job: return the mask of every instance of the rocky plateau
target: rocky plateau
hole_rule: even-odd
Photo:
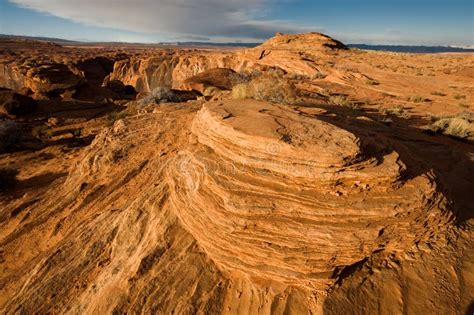
[[[278,34],[258,47],[246,49],[224,48],[217,49],[126,47],[67,47],[45,42],[0,40],[0,126],[2,182],[0,186],[0,312],[6,314],[368,314],[471,314],[474,309],[474,249],[473,245],[474,129],[474,54],[408,54],[354,50],[323,34],[310,33],[294,35]],[[16,169],[15,182],[7,182],[6,170]]]

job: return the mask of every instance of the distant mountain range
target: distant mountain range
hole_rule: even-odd
[[[386,51],[393,52],[418,53],[432,53],[455,52],[474,52],[474,48],[463,47],[441,46],[419,46],[397,45],[378,45],[356,44],[348,44],[347,46],[351,48],[356,48],[366,50]]]
[[[30,40],[41,41],[50,42],[62,45],[66,44],[77,43],[79,43],[75,41],[57,38],[43,37],[38,37],[26,36],[14,35],[0,34],[0,40]]]
[[[226,43],[204,42],[170,42],[148,43],[115,42],[94,42],[69,40],[57,38],[24,36],[0,34],[0,39],[21,40],[31,40],[52,42],[61,45],[84,45],[91,46],[100,44],[101,45],[122,45],[126,46],[130,45],[151,46],[149,47],[164,46],[175,46],[198,47],[235,47],[254,48],[262,43],[246,43],[240,42]],[[379,45],[357,44],[348,44],[347,47],[368,50],[396,52],[413,53],[433,53],[456,52],[474,52],[474,47],[472,46],[465,47],[441,46],[429,46],[389,45]]]

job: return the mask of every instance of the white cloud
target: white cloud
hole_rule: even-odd
[[[291,33],[314,30],[309,27],[299,26],[283,21],[275,21],[265,20],[265,16],[274,4],[282,0],[133,0],[41,0],[9,0],[17,5],[89,25],[121,29],[129,31],[168,35],[192,38],[200,37],[217,38],[252,39],[259,40],[270,37],[277,31]]]

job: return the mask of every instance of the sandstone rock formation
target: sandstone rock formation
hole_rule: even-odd
[[[348,266],[362,261],[373,252],[384,250],[400,252],[418,242],[428,240],[434,229],[449,222],[451,215],[428,174],[403,182],[401,177],[405,167],[397,152],[386,152],[381,142],[365,143],[355,135],[316,118],[302,116],[294,110],[266,103],[233,101],[210,103],[203,106],[194,121],[192,130],[199,144],[196,149],[181,152],[169,177],[172,181],[170,197],[184,226],[196,239],[213,261],[223,270],[230,272],[237,270],[247,275],[318,290],[325,289],[337,279],[337,272]]]
[[[312,33],[288,35],[279,33],[259,46],[258,49],[283,50],[290,50],[304,52],[336,50],[348,50],[347,46],[340,42],[324,34],[314,32]]]
[[[49,93],[60,94],[66,90],[76,88],[85,82],[95,86],[101,86],[106,76],[112,71],[115,61],[123,59],[125,55],[112,51],[104,51],[84,50],[65,48],[58,45],[50,45],[46,42],[32,42],[18,43],[14,46],[3,39],[0,43],[0,87],[9,88],[15,90],[26,88],[37,94],[45,94]],[[101,56],[94,56],[98,53],[104,54]]]
[[[232,54],[216,52],[191,52],[182,51],[178,52],[159,52],[149,57],[138,56],[130,58],[126,60],[119,61],[115,64],[114,69],[108,80],[120,80],[135,87],[140,92],[149,92],[157,87],[164,86],[166,87],[180,89],[185,80],[199,73],[215,68],[235,68],[238,62]]]
[[[65,181],[56,182],[55,188],[41,195],[41,201],[26,205],[21,199],[8,204],[2,215],[13,216],[4,227],[1,245],[4,253],[22,252],[21,256],[4,255],[4,288],[0,304],[6,312],[102,312],[254,313],[322,313],[330,294],[352,271],[372,260],[392,261],[391,257],[402,257],[418,246],[436,248],[445,242],[454,218],[446,199],[437,187],[434,173],[424,173],[407,178],[405,163],[382,137],[342,129],[322,115],[270,103],[251,101],[224,101],[204,104],[201,109],[195,105],[164,107],[160,110],[116,122],[114,126],[101,132]],[[419,305],[407,303],[397,307],[419,311]]]
[[[257,70],[264,71],[270,68],[280,69],[287,73],[313,75],[320,70],[316,61],[320,57],[330,54],[347,50],[345,45],[325,35],[316,33],[294,35],[279,35],[255,48],[243,50],[233,54],[229,53],[202,51],[198,52],[192,51],[162,51],[154,53],[150,56],[136,56],[117,62],[109,80],[121,80],[125,83],[135,86],[139,92],[149,92],[159,86],[166,86],[178,89],[186,88],[185,80],[200,73],[216,68],[228,68],[238,72]]]
[[[237,73],[231,69],[223,68],[215,68],[200,73],[196,75],[185,80],[183,84],[182,83],[182,88],[186,90],[193,90],[198,92],[202,94],[206,94],[206,90],[210,88],[215,88],[221,90],[231,90],[237,84],[244,80],[241,75]]]
[[[24,78],[24,86],[30,89],[35,93],[41,93],[60,92],[77,86],[82,82],[82,78],[71,71],[66,65],[60,64],[49,64],[47,65],[42,65],[37,68],[33,68],[28,70]]]

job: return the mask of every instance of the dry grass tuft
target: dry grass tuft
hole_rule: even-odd
[[[457,94],[455,96],[454,94],[454,99],[457,100],[465,99],[466,97],[465,95]]]
[[[427,102],[430,100],[426,98],[418,95],[414,96],[412,96],[408,98],[408,101],[415,103]]]
[[[235,99],[253,99],[272,102],[275,103],[294,104],[298,103],[298,99],[295,86],[286,79],[271,75],[262,75],[246,83],[235,85],[232,91],[232,97]]]
[[[428,128],[430,131],[450,136],[456,138],[474,141],[474,113],[470,112],[464,112],[455,116],[433,119],[435,120]]]
[[[408,111],[401,105],[395,105],[395,106],[388,108],[382,108],[384,107],[379,108],[379,112],[382,114],[388,116],[386,115],[394,116],[405,119],[409,119],[410,117],[410,115]]]
[[[348,99],[346,96],[342,95],[335,95],[329,97],[329,102],[330,104],[340,106],[349,108],[354,109],[358,109],[359,107],[360,106],[356,103]]]
[[[370,79],[370,78],[366,80],[366,84],[369,85],[378,85],[381,84],[377,81],[373,79]]]
[[[321,72],[316,72],[313,77],[313,79],[324,79],[328,76],[327,75]]]

